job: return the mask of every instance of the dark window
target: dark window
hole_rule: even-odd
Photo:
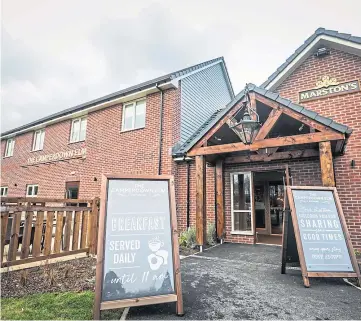
[[[65,197],[69,199],[78,199],[79,191],[79,182],[66,182],[66,193]],[[67,205],[76,206],[77,206],[77,203],[70,203]]]

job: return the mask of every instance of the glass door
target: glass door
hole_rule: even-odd
[[[253,180],[251,172],[239,172],[235,173],[231,173],[231,212],[232,234],[241,234],[252,235],[254,234],[253,201]]]
[[[283,218],[284,196],[284,186],[282,181],[275,181],[269,183],[270,212],[271,222],[271,234],[282,234],[283,228]]]

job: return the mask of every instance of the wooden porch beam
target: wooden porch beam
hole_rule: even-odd
[[[272,109],[267,119],[260,129],[255,138],[255,141],[259,140],[263,140],[267,136],[274,126],[275,124],[282,114],[282,109]]]
[[[217,237],[219,240],[224,239],[225,225],[224,226],[225,221],[224,212],[224,200],[223,179],[223,160],[217,160],[216,165],[216,206],[217,228]]]
[[[205,185],[206,171],[205,156],[198,156],[195,158],[196,172],[196,239],[197,245],[202,246],[204,245],[206,238],[206,204],[205,200],[206,194]]]
[[[257,100],[272,108],[277,109],[281,108],[284,114],[285,114],[295,119],[296,119],[312,128],[316,129],[322,132],[333,132],[338,133],[329,127],[321,124],[316,121],[311,119],[306,116],[296,112],[291,109],[286,107],[284,109],[281,104],[261,95],[257,94],[255,94]]]
[[[307,149],[303,150],[296,150],[281,152],[270,154],[247,155],[245,156],[237,156],[225,158],[224,162],[227,164],[243,163],[254,162],[267,162],[275,160],[283,160],[299,158],[316,157],[319,155],[319,151],[312,149]]]
[[[339,140],[345,138],[343,134],[331,132],[318,132],[316,133],[302,134],[298,135],[282,137],[274,138],[267,139],[253,142],[251,145],[246,145],[242,143],[234,143],[219,145],[210,146],[197,148],[193,148],[187,155],[189,156],[218,154],[249,150],[254,151],[262,148],[286,146],[302,144],[317,143],[325,141]]]
[[[325,142],[320,142],[319,145],[319,151],[321,170],[321,174],[322,182],[323,186],[334,187],[335,185],[335,181],[333,165],[333,162],[331,146],[330,140]]]
[[[242,103],[243,99],[242,101],[237,103],[218,123],[205,134],[205,135],[199,142],[195,144],[194,148],[200,147],[207,143],[208,140],[225,124],[226,124],[229,119],[232,118],[235,113],[241,108]]]

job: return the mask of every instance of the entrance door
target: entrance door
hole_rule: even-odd
[[[253,178],[251,172],[238,172],[234,173],[231,173],[231,212],[232,234],[239,234],[254,235],[255,227],[254,228],[253,201]]]
[[[284,190],[285,170],[274,170],[270,171],[254,172],[254,183],[255,215],[256,237],[256,243],[281,244],[281,238],[283,230],[283,216]]]
[[[79,188],[79,182],[77,181],[73,182],[66,182],[66,187],[65,185],[66,193],[66,198],[71,199],[76,199],[78,198]]]

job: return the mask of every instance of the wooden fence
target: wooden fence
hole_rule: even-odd
[[[1,251],[0,255],[1,267],[7,267],[15,265],[33,262],[85,252],[89,254],[96,254],[99,197],[91,200],[71,199],[29,198],[1,198]]]

